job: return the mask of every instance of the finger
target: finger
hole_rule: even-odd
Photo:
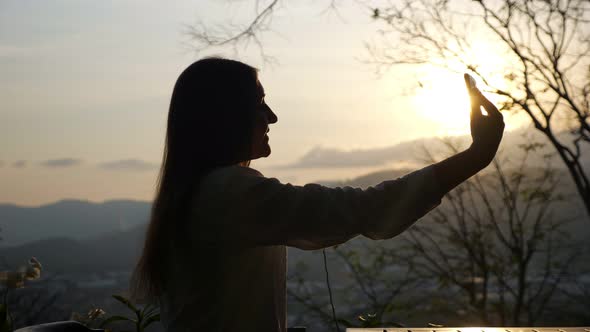
[[[468,93],[471,101],[471,103],[473,108],[474,99],[475,95],[473,91],[477,89],[475,85],[475,81],[473,79],[469,74],[465,73],[464,76],[464,80],[466,87]]]
[[[466,73],[464,73],[464,80],[468,91],[471,92],[475,87],[476,89],[476,83],[473,77]]]
[[[483,116],[480,106],[480,102],[478,96],[478,90],[475,84],[474,80],[469,74],[465,73],[464,75],[464,79],[467,90],[469,94],[470,100],[471,110],[470,115],[471,121],[476,121]]]
[[[479,101],[484,108],[488,114],[489,116],[500,119],[503,119],[503,115],[499,111],[495,105],[490,101],[478,90],[478,97]]]

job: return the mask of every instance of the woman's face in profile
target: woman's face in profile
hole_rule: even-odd
[[[252,143],[252,155],[251,159],[255,159],[269,156],[271,152],[268,133],[269,131],[269,124],[276,123],[278,119],[276,115],[265,102],[265,93],[262,85],[257,79],[257,92],[256,109],[255,109],[253,134]]]

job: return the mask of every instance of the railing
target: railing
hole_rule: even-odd
[[[534,327],[453,327],[431,328],[418,327],[412,328],[413,327],[399,328],[400,327],[388,328],[347,328],[346,332],[426,332],[590,332],[590,327]]]

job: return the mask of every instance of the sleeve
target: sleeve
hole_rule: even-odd
[[[274,178],[267,178],[255,170],[244,167],[230,171],[231,175],[226,174],[225,180],[211,181],[206,186],[213,186],[218,189],[207,198],[202,199],[200,203],[204,208],[199,219],[206,222],[202,229],[209,240],[213,239],[224,243],[259,245],[287,245],[306,250],[319,249],[343,243],[356,236],[362,235],[375,240],[392,238],[406,229],[421,217],[440,204],[442,196],[436,182],[432,165],[394,180],[385,181],[373,187],[363,189],[348,187],[329,188],[318,184],[309,184],[302,186],[284,184]]]

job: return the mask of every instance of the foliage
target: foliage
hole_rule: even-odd
[[[7,289],[13,289],[20,288],[24,287],[25,280],[35,280],[40,278],[40,274],[42,269],[42,266],[38,260],[33,256],[29,261],[27,266],[22,266],[17,269],[17,271],[4,271],[0,272],[0,285],[4,286]]]
[[[100,327],[105,327],[115,322],[120,322],[124,321],[131,322],[134,324],[136,332],[143,332],[152,323],[160,321],[160,315],[157,311],[157,307],[153,304],[149,304],[140,309],[125,297],[120,295],[112,295],[116,300],[126,306],[129,310],[133,312],[134,316],[126,317],[127,316],[114,315],[107,318],[100,324]]]
[[[24,281],[39,279],[41,275],[42,265],[34,256],[29,261],[27,266],[22,266],[17,269],[17,271],[0,271],[0,285],[5,288],[2,305],[0,303],[0,332],[11,332],[14,328],[14,320],[8,308],[8,294],[10,289],[24,288]]]
[[[106,313],[105,311],[100,308],[91,308],[86,315],[81,315],[80,313],[74,312],[71,314],[70,319],[81,323],[89,328],[92,328],[101,323],[97,322],[100,321]]]

